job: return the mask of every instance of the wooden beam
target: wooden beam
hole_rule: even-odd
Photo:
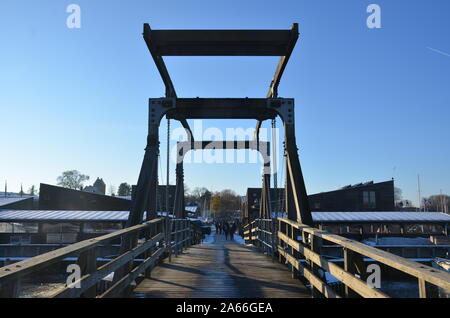
[[[119,256],[113,260],[105,264],[100,267],[94,272],[90,274],[83,276],[80,280],[81,288],[72,288],[66,287],[60,290],[55,292],[51,297],[58,298],[68,298],[79,297],[81,293],[100,281],[102,279],[109,274],[115,271],[127,263],[131,261],[138,255],[142,253],[147,250],[153,246],[158,242],[164,238],[164,233],[159,233],[151,239],[136,247],[135,247],[126,253]]]
[[[447,290],[450,290],[450,274],[443,271],[437,270],[432,267],[415,262],[387,252],[350,239],[346,238],[301,224],[292,221],[284,218],[280,218],[282,221],[297,227],[299,229],[308,233],[312,234],[325,240],[339,245],[343,247],[348,248],[355,252],[380,262],[390,267],[394,268],[417,278],[426,280],[428,282]]]
[[[154,224],[157,224],[163,220],[159,218],[131,227],[101,236],[76,243],[38,256],[0,268],[0,283],[2,283],[6,280],[16,279],[27,274],[44,268],[49,266],[77,253],[80,253],[92,248],[96,247],[107,242],[120,237],[126,234],[138,232]]]
[[[356,292],[362,296],[368,298],[385,298],[389,296],[382,292],[372,288],[364,282],[353,275],[349,273],[344,269],[334,263],[330,262],[319,254],[313,252],[299,243],[293,240],[284,234],[279,231],[278,236],[279,238],[287,243],[301,254],[305,256],[305,258],[310,260],[314,263],[322,268],[351,288]]]

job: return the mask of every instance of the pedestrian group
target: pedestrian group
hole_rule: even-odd
[[[225,235],[225,239],[228,240],[233,240],[235,231],[236,231],[237,227],[236,223],[231,223],[224,221],[216,221],[215,223],[216,233],[220,235],[223,234]]]

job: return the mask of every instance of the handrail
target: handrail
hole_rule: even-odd
[[[264,220],[258,219],[247,225],[244,239],[257,247],[264,252],[264,248],[273,255],[278,254],[280,262],[289,264],[294,275],[304,277],[311,283],[313,295],[322,295],[326,297],[341,297],[341,295],[331,288],[323,278],[326,271],[342,282],[345,287],[344,297],[353,297],[357,295],[364,297],[390,297],[380,290],[369,285],[364,279],[366,275],[363,257],[372,259],[386,266],[400,271],[410,276],[417,278],[419,287],[419,297],[426,297],[437,296],[437,287],[450,291],[450,274],[387,252],[371,246],[321,230],[283,218],[271,220]],[[342,267],[324,257],[321,253],[321,248],[325,241],[332,243],[343,249],[344,259],[344,266]],[[276,249],[272,248],[274,235],[278,240]],[[270,229],[275,229],[275,224],[278,224],[278,229],[271,233]]]
[[[143,274],[148,278],[151,270],[162,257],[169,256],[173,252],[177,255],[190,245],[198,243],[198,237],[192,229],[190,220],[183,219],[157,218],[144,223],[101,236],[76,243],[0,268],[0,297],[18,297],[21,288],[20,283],[23,277],[49,267],[70,257],[76,257],[82,276],[73,281],[67,283],[54,293],[52,297],[113,297],[123,295],[129,292],[129,286],[139,275]],[[117,239],[122,239],[122,252],[117,257],[98,267],[96,251],[97,247]],[[110,273],[114,273],[114,279],[110,285],[100,289],[99,283]],[[170,229],[167,236],[166,228]],[[171,222],[168,228],[166,222]]]

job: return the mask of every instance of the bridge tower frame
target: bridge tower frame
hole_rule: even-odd
[[[176,218],[185,218],[184,207],[184,171],[183,164],[185,155],[192,150],[204,150],[208,149],[221,150],[230,150],[249,149],[258,151],[261,155],[263,159],[263,167],[262,188],[260,204],[259,218],[267,219],[271,218],[270,179],[271,172],[270,165],[270,142],[261,141],[257,142],[255,140],[249,141],[250,140],[235,141],[191,141],[177,142],[177,155],[176,178],[176,186],[174,204],[174,213]],[[248,212],[245,216],[248,221]]]
[[[152,30],[148,24],[144,24],[143,37],[164,83],[166,93],[164,98],[149,98],[149,118],[147,144],[136,188],[136,195],[132,203],[127,226],[132,226],[142,222],[144,211],[147,211],[147,220],[157,217],[156,202],[159,144],[159,130],[160,122],[163,117],[179,120],[185,129],[188,137],[188,142],[195,142],[187,119],[257,119],[254,142],[259,143],[259,131],[263,121],[280,117],[284,125],[286,168],[285,201],[288,218],[303,224],[312,225],[311,213],[296,144],[295,131],[294,98],[278,98],[278,88],[282,75],[299,36],[298,26],[295,22],[290,30]],[[162,56],[281,56],[269,89],[266,98],[178,98]],[[267,188],[270,189],[270,181]]]

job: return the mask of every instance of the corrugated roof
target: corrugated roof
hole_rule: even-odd
[[[450,223],[450,215],[436,212],[312,212],[314,222],[321,223],[335,223],[339,222],[343,223],[364,222],[446,222]],[[60,210],[56,211],[40,210],[0,210],[0,221],[50,220],[81,221],[125,221],[128,219],[129,211],[74,211]],[[281,212],[277,216],[282,217]],[[164,213],[158,212],[159,216]]]
[[[75,220],[84,221],[88,220],[97,221],[127,221],[129,212],[127,211],[85,211],[49,210],[2,210],[0,213],[0,221],[21,220]]]
[[[450,215],[437,212],[383,212],[312,212],[313,221],[319,223],[339,223],[374,222],[446,222],[450,223]],[[285,213],[281,212],[273,212],[273,217],[285,217]]]
[[[56,221],[58,220],[63,221],[127,221],[129,213],[129,211],[85,211],[63,210],[0,210],[0,222],[21,221]],[[157,212],[158,215],[167,215],[167,212]],[[144,212],[143,220],[146,218],[146,212]],[[174,217],[171,214],[170,217]]]
[[[312,214],[314,222],[450,222],[450,215],[436,212],[313,212]]]
[[[194,213],[197,211],[198,207],[199,206],[186,206],[185,209],[186,211]]]

